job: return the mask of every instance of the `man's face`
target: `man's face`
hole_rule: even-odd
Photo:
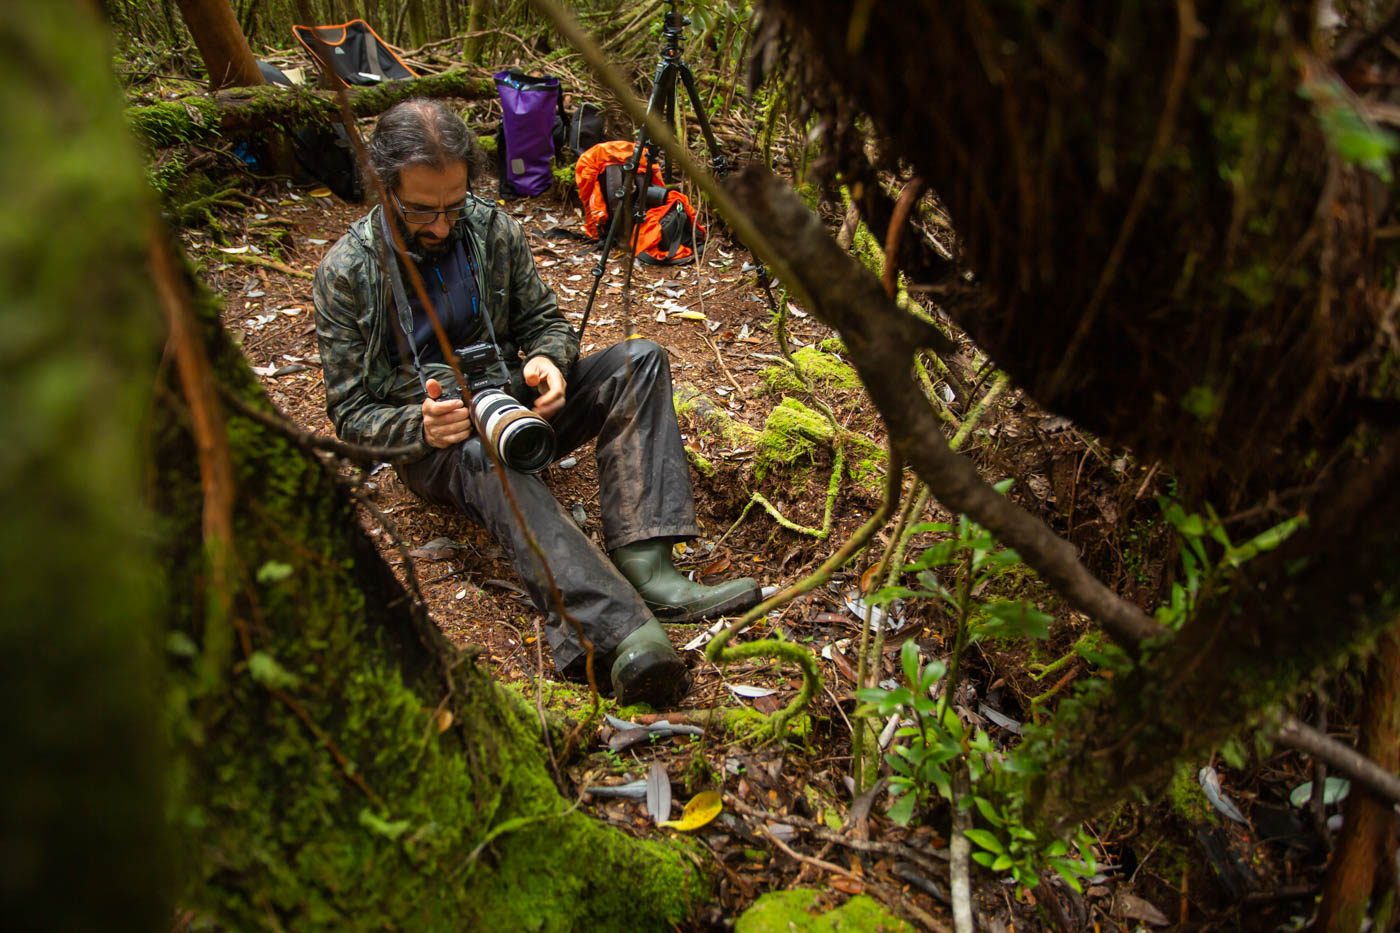
[[[457,163],[445,168],[417,165],[402,169],[394,194],[400,219],[414,252],[429,256],[442,253],[446,249],[450,230],[460,215],[468,190],[468,175],[466,164]],[[435,212],[430,220],[427,215]]]

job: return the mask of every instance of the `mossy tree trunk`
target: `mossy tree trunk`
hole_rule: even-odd
[[[1313,33],[1311,2],[1076,3],[1066,8],[1014,2],[850,5],[767,0],[767,42],[788,44],[783,56],[815,115],[823,119],[833,157],[881,243],[894,207],[876,171],[910,166],[938,194],[960,236],[959,253],[946,261],[911,232],[901,240],[899,267],[950,313],[1035,399],[1176,472],[1189,506],[1256,511],[1278,522],[1277,494],[1313,521],[1284,548],[1252,563],[1227,591],[1207,593],[1186,627],[1113,688],[1067,708],[1062,730],[1045,749],[1044,814],[1054,822],[1072,820],[1168,776],[1172,759],[1200,754],[1374,638],[1391,621],[1400,593],[1394,530],[1400,522],[1400,446],[1391,427],[1400,391],[1395,347],[1384,330],[1396,269],[1396,245],[1374,234],[1392,218],[1390,192],[1375,176],[1342,159],[1364,140],[1383,153],[1368,164],[1386,175],[1385,143],[1337,76]],[[917,467],[927,413],[912,411],[908,355],[879,346],[878,324],[852,319],[842,334],[897,443]]]
[[[59,56],[60,72],[8,75],[25,98],[0,177],[16,209],[0,234],[8,326],[4,328],[13,430],[0,468],[25,495],[5,525],[4,701],[13,732],[0,812],[5,813],[3,892],[45,927],[110,928],[113,915],[145,929],[168,926],[172,901],[198,922],[229,928],[575,929],[656,928],[679,923],[705,888],[698,870],[675,846],[627,837],[574,811],[550,780],[540,725],[527,706],[495,685],[470,656],[452,649],[378,557],[334,468],[228,406],[211,420],[208,398],[271,409],[242,357],[221,331],[217,302],[191,281],[148,272],[142,257],[154,214],[109,75],[99,26],[82,0],[25,0],[15,17],[28,62]],[[158,306],[182,288],[196,297],[169,338],[177,367],[162,366]],[[216,391],[205,398],[187,390],[187,360],[201,358]],[[208,510],[223,492],[233,494],[227,541]],[[170,836],[181,856],[175,884],[161,854]],[[227,476],[200,467],[224,457]],[[141,508],[143,486],[155,508]]]
[[[92,4],[28,0],[9,10],[0,73],[8,99],[0,158],[0,189],[7,204],[0,223],[0,386],[5,401],[0,487],[6,490],[0,533],[0,703],[5,764],[0,770],[0,916],[11,929],[168,929],[172,859],[163,822],[166,755],[162,746],[156,573],[152,519],[141,507],[140,436],[160,347],[143,259],[144,229],[132,217],[149,207],[136,152],[126,136]]]
[[[235,137],[340,120],[339,102],[334,92],[276,86],[256,88],[242,88],[215,95],[129,108],[126,113],[135,133],[155,147],[222,137]],[[493,81],[457,69],[406,81],[389,82],[372,87],[350,89],[347,93],[353,115],[360,117],[372,116],[409,97],[484,99],[495,96]]]

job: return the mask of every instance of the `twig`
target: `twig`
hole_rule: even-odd
[[[953,778],[953,824],[950,842],[950,889],[955,933],[974,933],[969,864],[971,844],[964,833],[972,827],[971,808],[962,809],[957,806],[958,799],[969,792],[969,784],[966,771],[959,767]]]
[[[169,328],[169,346],[173,354],[184,397],[189,407],[203,491],[202,530],[209,575],[203,651],[203,658],[214,677],[220,678],[231,658],[233,647],[230,625],[236,626],[245,654],[251,653],[251,637],[234,615],[233,588],[236,573],[233,519],[235,488],[231,453],[216,378],[191,305],[190,292],[163,229],[153,227],[147,238],[147,256],[158,297]]]
[[[737,381],[725,363],[718,348],[710,338],[707,332],[702,329],[701,336],[714,354],[718,364],[722,372],[739,395],[744,398],[748,398],[748,393]]]
[[[922,178],[916,177],[905,185],[897,201],[888,226],[884,252],[885,258],[882,279],[887,296],[893,301],[897,296],[898,265],[897,254],[899,244],[907,218],[924,190],[925,184]]]
[[[281,273],[307,280],[314,280],[314,274],[303,270],[296,269],[276,260],[253,254],[221,254],[221,257],[211,257],[219,260],[268,268]]]
[[[267,690],[290,709],[305,725],[312,734],[334,758],[345,778],[353,784],[374,804],[382,810],[386,808],[384,802],[365,781],[358,768],[353,765],[339,748],[334,741],[315,721],[304,707],[282,689],[268,686]]]
[[[422,449],[413,444],[394,447],[376,447],[356,444],[302,430],[296,425],[283,417],[257,409],[227,390],[222,390],[223,399],[244,416],[283,435],[304,449],[326,451],[360,464],[373,465],[384,461],[396,465],[413,461],[421,455]]]
[[[801,664],[804,675],[804,687],[790,704],[772,717],[776,729],[799,713],[810,699],[821,679],[811,652],[791,644],[768,639],[753,642],[738,648],[726,650],[728,641],[773,609],[785,606],[794,599],[826,583],[834,572],[858,552],[878,529],[883,526],[898,499],[898,489],[902,481],[903,461],[896,447],[889,448],[886,495],[877,511],[815,571],[749,610],[746,614],[718,631],[706,647],[706,658],[716,664],[764,654],[781,654]]]
[[[1278,741],[1282,744],[1308,754],[1324,762],[1337,771],[1364,785],[1373,792],[1394,802],[1400,803],[1400,777],[1388,772],[1359,752],[1289,715],[1284,718],[1276,735]]]

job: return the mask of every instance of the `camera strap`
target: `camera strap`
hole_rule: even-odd
[[[389,226],[387,211],[382,206],[380,210],[381,228],[381,235],[378,239],[381,264],[386,270],[395,302],[400,329],[404,331],[414,362],[414,366],[425,395],[427,394],[426,383],[417,345],[412,330],[412,312],[397,261],[390,246],[393,241],[393,233]]]

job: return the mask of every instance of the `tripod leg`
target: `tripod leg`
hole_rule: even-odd
[[[688,96],[692,108],[695,113],[711,155],[711,163],[716,175],[722,176],[728,172],[728,163],[714,134],[698,92],[694,76],[689,66],[682,61],[676,65]],[[672,98],[674,101],[674,77],[672,83]]]
[[[650,145],[645,126],[639,132],[637,142],[623,169],[623,199],[615,211],[610,212],[608,230],[603,242],[599,257],[591,272],[593,279],[578,332],[578,340],[582,340],[610,254],[625,218],[629,216],[635,203],[636,171]],[[638,224],[633,222],[630,240],[634,250]],[[653,98],[657,97],[654,90]]]

